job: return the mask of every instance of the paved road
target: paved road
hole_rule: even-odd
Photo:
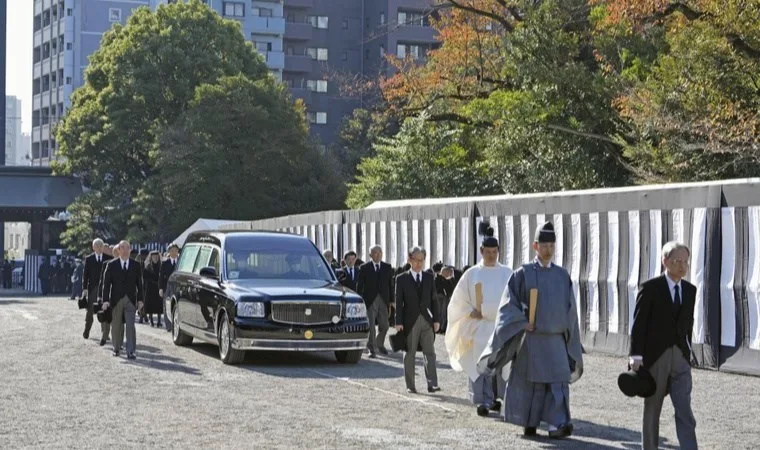
[[[585,376],[570,389],[576,434],[569,440],[523,439],[519,428],[493,418],[478,418],[466,399],[465,376],[450,369],[444,357],[439,360],[440,394],[406,395],[400,354],[374,360],[363,359],[358,365],[338,365],[331,354],[254,354],[240,367],[225,366],[216,358],[216,348],[202,344],[182,349],[171,344],[169,332],[138,324],[138,359],[134,362],[112,357],[108,347],[99,347],[97,323],[89,340],[82,339],[83,312],[76,309],[76,303],[62,298],[25,297],[19,294],[0,297],[0,448],[256,448],[266,449],[337,448],[403,448],[520,449],[543,448],[593,449],[637,449],[643,402],[629,399],[618,392],[615,381],[624,359],[587,354]],[[694,371],[694,405],[701,448],[760,449],[760,379],[706,371]],[[664,448],[677,448],[672,406],[666,401],[662,426]],[[442,339],[436,339],[438,355],[445,355]],[[418,372],[418,388],[424,388],[421,368]]]

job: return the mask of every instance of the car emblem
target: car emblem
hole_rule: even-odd
[[[335,314],[332,318],[332,322],[335,324],[338,324],[340,322],[340,318],[336,315]]]
[[[306,330],[304,334],[304,337],[308,340],[312,339],[314,335],[312,331],[310,330]]]
[[[305,310],[305,314],[306,316],[310,316],[312,314],[312,310],[310,308],[306,308]]]

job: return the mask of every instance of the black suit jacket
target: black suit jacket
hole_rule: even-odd
[[[129,264],[126,272],[122,267],[120,258],[117,258],[107,263],[103,278],[103,302],[115,303],[126,295],[133,304],[143,301],[142,271],[139,263],[133,259],[129,259]]]
[[[101,262],[98,262],[94,253],[86,257],[83,274],[83,290],[88,292],[88,296],[101,297],[102,287],[101,281],[105,266],[111,257],[102,253],[101,258]]]
[[[159,274],[159,289],[166,291],[165,290],[170,276],[176,269],[176,265],[173,265],[171,259],[167,259],[161,263]],[[178,264],[178,258],[177,261]]]
[[[357,288],[357,282],[359,269],[355,266],[353,269],[353,276],[352,278],[347,268],[343,268],[342,271],[345,276],[344,278],[340,279],[341,284],[346,287],[356,292]]]
[[[674,314],[672,305],[673,303],[666,277],[663,275],[646,281],[641,286],[637,296],[631,338],[630,355],[642,355],[644,367],[651,367],[664,352],[673,345],[677,345],[682,352],[687,361],[691,361],[691,344],[696,293],[696,287],[685,280],[681,280],[681,307],[677,318]]]
[[[397,276],[396,281],[395,299],[396,305],[396,324],[402,324],[406,330],[410,330],[420,315],[431,324],[439,321],[438,302],[434,301],[435,295],[434,276],[428,272],[423,272],[421,287],[418,294],[417,284],[410,270]]]
[[[378,272],[375,271],[374,262],[371,261],[362,265],[359,269],[356,285],[356,292],[361,295],[368,307],[374,302],[379,294],[383,301],[387,305],[393,304],[393,271],[390,265],[384,262],[380,262],[380,267]]]

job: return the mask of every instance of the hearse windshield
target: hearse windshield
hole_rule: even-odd
[[[286,236],[249,236],[229,236],[226,241],[226,275],[228,280],[254,279],[335,280],[332,270],[326,265],[319,252],[310,241]]]

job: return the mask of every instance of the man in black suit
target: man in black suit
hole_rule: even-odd
[[[103,253],[104,243],[102,239],[98,238],[92,242],[93,253],[86,258],[83,274],[82,286],[84,294],[87,298],[88,304],[85,321],[85,327],[83,337],[88,340],[92,325],[94,321],[94,310],[96,306],[102,298],[101,287],[102,276],[106,263],[112,258]],[[102,336],[100,343],[101,346],[105,345],[110,332],[110,323],[104,321],[101,325]]]
[[[643,367],[649,371],[656,383],[656,391],[654,395],[645,399],[643,422],[642,447],[646,450],[659,448],[659,421],[664,397],[669,394],[675,410],[676,429],[681,449],[698,449],[695,431],[696,423],[691,407],[692,376],[691,371],[691,342],[696,294],[696,287],[683,279],[688,272],[690,252],[686,246],[675,242],[669,242],[662,248],[663,262],[667,273],[643,283],[638,293],[631,335],[630,364],[634,371]]]
[[[179,245],[173,243],[168,246],[169,257],[161,264],[159,274],[159,295],[163,301],[165,291],[170,275],[176,270],[179,253]],[[164,308],[164,323],[167,331],[171,331],[172,324],[168,318],[166,308]]]
[[[357,254],[353,251],[348,251],[344,257],[345,266],[342,271],[345,276],[340,281],[344,286],[356,292],[357,287],[356,284],[358,275],[355,267],[354,266],[356,260]]]
[[[112,319],[114,356],[119,356],[123,338],[123,321],[126,321],[126,347],[128,359],[135,359],[136,338],[135,325],[135,312],[143,307],[143,292],[141,268],[135,260],[129,258],[131,248],[129,242],[121,241],[118,246],[118,257],[107,263],[103,278],[103,309],[112,308]]]
[[[406,334],[407,351],[404,356],[404,366],[405,380],[408,393],[416,393],[415,382],[415,358],[418,345],[422,346],[425,372],[429,393],[439,392],[436,367],[436,358],[434,346],[435,333],[440,328],[438,307],[435,296],[434,276],[428,272],[422,272],[426,257],[426,250],[420,247],[413,247],[408,254],[410,270],[397,276],[395,293],[396,305],[396,329]]]
[[[370,326],[370,333],[367,345],[371,358],[376,358],[376,351],[384,355],[389,354],[384,345],[389,326],[389,309],[393,301],[393,271],[390,265],[382,261],[383,251],[380,246],[375,245],[370,250],[371,261],[364,264],[359,268],[359,274],[357,280],[357,293],[361,295],[367,308],[367,315]],[[379,333],[376,334],[375,323],[379,326]]]

